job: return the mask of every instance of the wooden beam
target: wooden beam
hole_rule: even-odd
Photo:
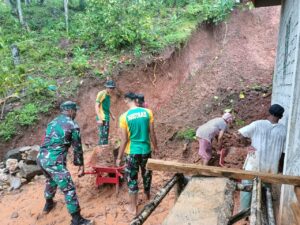
[[[167,161],[155,159],[148,159],[147,169],[152,170],[164,171],[169,172],[189,174],[207,176],[221,177],[225,177],[237,179],[251,180],[258,176],[262,181],[266,183],[279,184],[287,184],[291,185],[300,186],[300,177],[275,174],[251,171],[247,171],[239,169],[231,168],[224,168],[211,166],[207,166],[191,164],[182,163],[173,161]]]

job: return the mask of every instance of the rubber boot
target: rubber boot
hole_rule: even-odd
[[[71,223],[71,225],[92,225],[93,223],[93,221],[89,220],[88,220],[84,218],[80,215],[80,212],[76,212],[76,213],[71,214],[72,218]]]
[[[43,209],[43,213],[47,214],[54,208],[56,204],[53,200],[54,199],[46,199],[46,201],[45,205]]]

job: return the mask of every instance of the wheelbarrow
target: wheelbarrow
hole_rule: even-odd
[[[84,174],[91,174],[96,175],[96,186],[98,187],[103,184],[115,184],[116,186],[116,195],[118,195],[119,191],[120,182],[120,178],[123,178],[123,171],[125,167],[125,166],[118,167],[92,166],[92,170],[84,172],[86,173]]]

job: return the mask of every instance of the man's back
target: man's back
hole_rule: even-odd
[[[266,172],[273,173],[278,173],[278,163],[284,148],[286,136],[286,129],[284,125],[277,123],[273,124],[268,120],[258,120],[240,129],[239,132],[245,137],[251,138],[251,145],[257,150],[253,153],[249,153],[245,162],[244,167],[247,170]]]
[[[46,131],[45,138],[40,150],[39,159],[47,159],[47,165],[53,165],[59,163],[66,164],[66,157],[68,149],[72,143],[75,147],[80,147],[81,149],[80,133],[78,124],[69,117],[62,114],[57,117],[48,124]]]
[[[143,108],[137,107],[132,109],[131,109],[121,115],[120,120],[120,127],[122,128],[126,128],[128,131],[129,140],[127,144],[125,152],[128,154],[147,154],[151,151],[149,131],[150,129],[150,125],[153,121],[153,115],[151,110]]]
[[[196,134],[197,137],[205,139],[209,141],[210,141],[218,134],[220,130],[226,130],[227,126],[227,125],[224,119],[220,117],[219,117],[211,120],[202,125],[197,129]]]

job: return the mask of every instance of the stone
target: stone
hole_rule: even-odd
[[[31,180],[36,175],[41,175],[42,173],[42,171],[40,167],[36,165],[32,165],[23,163],[22,167],[20,169],[20,173],[22,177],[28,180]]]
[[[16,159],[10,158],[6,160],[6,169],[7,167],[10,173],[14,173],[18,167],[18,160]]]
[[[21,187],[22,183],[21,179],[19,177],[15,176],[11,176],[10,179],[10,187],[14,189],[13,190],[19,189]]]
[[[4,169],[5,167],[5,163],[4,162],[0,162],[0,169]]]
[[[28,164],[36,164],[36,162],[37,156],[39,152],[39,148],[37,149],[32,149],[27,152],[25,153],[27,153],[25,158],[25,162]]]
[[[11,216],[12,219],[17,218],[18,218],[19,215],[18,212],[13,212]]]
[[[16,149],[9,150],[6,154],[4,158],[5,160],[3,161],[7,161],[9,159],[17,159],[18,161],[21,160],[21,154],[19,150],[20,150],[20,148],[16,148]]]
[[[5,183],[9,182],[9,175],[2,173],[0,173],[0,183]]]
[[[19,150],[20,154],[21,153],[31,150],[31,146],[23,146],[25,147],[21,147]]]

